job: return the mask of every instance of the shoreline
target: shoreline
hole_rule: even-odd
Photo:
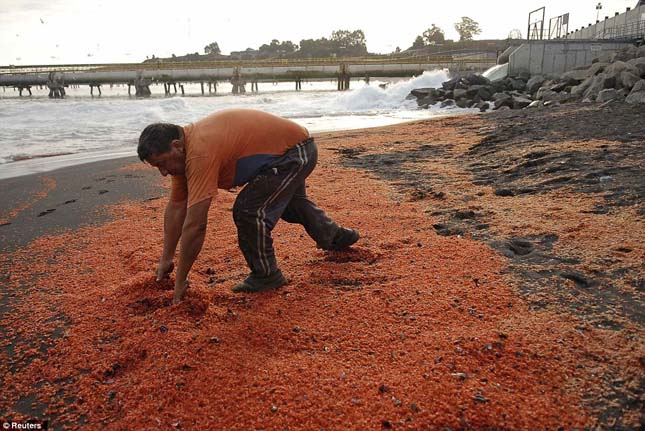
[[[136,147],[131,150],[121,150],[107,153],[101,151],[55,155],[36,156],[8,163],[0,164],[0,181],[7,179],[20,177],[30,175],[44,174],[61,169],[103,161],[113,160],[132,157],[136,158]],[[450,108],[447,112],[434,115],[425,118],[405,120],[401,121],[395,120],[385,121],[381,119],[382,124],[365,127],[321,130],[311,133],[314,137],[331,133],[338,133],[346,131],[355,131],[409,124],[420,121],[433,120],[449,117],[455,117],[473,114],[472,110],[460,110],[460,112],[451,112]]]
[[[8,209],[23,207],[0,232],[17,236],[11,248],[0,255],[2,330],[6,335],[0,350],[8,397],[0,403],[0,417],[38,416],[76,429],[140,424],[158,417],[161,426],[181,422],[183,428],[223,428],[234,423],[246,428],[333,427],[360,429],[394,426],[406,429],[429,427],[567,428],[638,429],[640,408],[638,389],[643,357],[642,272],[645,245],[636,237],[645,230],[642,175],[644,131],[640,123],[645,107],[576,105],[541,110],[504,112],[416,121],[390,126],[315,134],[320,152],[319,164],[308,182],[308,194],[342,224],[358,228],[363,236],[353,251],[332,255],[317,250],[299,227],[279,222],[274,234],[277,258],[292,282],[284,289],[259,295],[233,295],[228,289],[246,273],[229,210],[236,195],[222,191],[210,211],[209,237],[192,274],[188,301],[177,307],[168,307],[171,286],[151,283],[150,272],[157,260],[166,186],[157,172],[133,158],[105,161],[0,182]],[[36,396],[28,383],[37,374],[43,382]],[[46,412],[50,399],[69,399]],[[31,350],[45,339],[44,354]],[[245,406],[231,413],[230,402]],[[139,393],[155,394],[151,402]]]

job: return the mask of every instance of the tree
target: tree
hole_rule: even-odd
[[[410,49],[421,49],[425,47],[425,43],[423,37],[418,35]]]
[[[338,56],[358,56],[367,54],[366,42],[364,32],[361,30],[350,31],[346,30],[337,30],[332,33],[330,40],[332,43]]]
[[[445,43],[444,31],[442,30],[434,24],[432,24],[432,27],[423,32],[423,38],[426,43],[430,45],[441,44]]]
[[[460,41],[468,41],[473,40],[473,36],[482,33],[478,23],[472,19],[468,17],[462,17],[462,21],[455,24],[455,28],[460,36]]]
[[[204,47],[205,54],[210,55],[220,55],[221,51],[217,42],[212,42]]]

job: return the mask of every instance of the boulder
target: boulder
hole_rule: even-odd
[[[480,111],[480,112],[484,112],[490,108],[490,103],[482,101],[483,102],[479,102],[476,106]]]
[[[549,88],[543,87],[537,91],[535,98],[538,100],[542,100],[543,102],[550,101],[558,101],[562,98],[561,97],[560,93],[554,91]]]
[[[426,108],[431,105],[435,105],[438,101],[437,99],[431,96],[429,96],[422,99],[418,99],[417,102],[420,107],[425,108]]]
[[[474,85],[488,85],[491,83],[490,80],[480,75],[472,74],[468,74],[464,79],[465,83],[471,86]]]
[[[637,92],[632,91],[627,97],[625,101],[630,104],[645,104],[645,91],[641,91]]]
[[[451,99],[447,99],[447,100],[442,101],[440,105],[441,108],[449,107],[453,107],[455,105],[455,101]]]
[[[602,89],[616,88],[617,85],[619,81],[620,75],[621,74],[603,74],[597,76],[601,78],[602,84]]]
[[[515,79],[511,78],[511,89],[517,91],[525,91],[526,89],[526,83],[527,82],[522,79]]]
[[[588,77],[588,73],[586,69],[584,70],[573,70],[566,72],[562,74],[560,80],[562,81],[566,81],[574,83],[574,85],[577,85]]]
[[[631,90],[636,83],[640,80],[639,76],[631,72],[627,71],[623,71],[620,75],[620,83],[619,87],[621,87],[626,89]]]
[[[630,60],[634,58],[639,57],[639,50],[635,45],[631,45],[626,47],[615,53],[612,59],[614,61],[622,61],[622,62]]]
[[[472,105],[472,101],[462,98],[463,99],[459,99],[456,101],[456,105],[460,108],[467,108],[471,106]]]
[[[595,77],[591,76],[584,80],[581,84],[580,84],[572,88],[571,93],[573,95],[578,96],[582,96],[592,83],[593,82]]]
[[[635,74],[640,74],[640,70],[635,66],[631,64],[621,61],[616,61],[606,67],[603,73],[609,76],[615,76],[619,75],[622,71],[629,71]]]
[[[640,57],[628,61],[627,64],[628,64],[637,68],[639,72],[640,73],[638,73],[640,77],[645,77],[645,57]]]
[[[601,62],[593,64],[592,65],[592,66],[587,69],[586,70],[585,78],[593,77],[594,76],[604,71],[605,69],[609,64],[610,63]]]
[[[546,78],[542,75],[535,75],[528,80],[526,87],[527,92],[531,94],[535,94],[546,80]]]
[[[512,103],[512,96],[506,93],[496,93],[496,95],[494,95],[494,109],[498,109],[503,106],[508,106],[510,107]]]
[[[435,99],[438,95],[437,89],[433,88],[420,88],[418,89],[413,89],[407,97],[408,99],[414,97],[418,99],[423,99],[429,96],[435,97]]]
[[[645,45],[640,45],[642,46],[638,47],[637,54],[636,58],[641,58],[645,57]]]
[[[612,100],[622,101],[624,97],[623,95],[619,93],[616,89],[610,88],[612,89],[605,89],[599,92],[598,97],[597,95],[596,101],[602,103]]]
[[[638,92],[645,91],[645,79],[644,79],[637,82],[632,89],[632,92]]]
[[[531,99],[524,97],[518,96],[514,96],[513,95],[511,104],[513,109],[521,109],[526,107],[530,105],[533,101]]]
[[[466,89],[458,89],[458,88],[453,91],[453,98],[456,100],[466,97],[467,91]]]
[[[453,89],[454,91],[455,87],[461,78],[460,77],[456,77],[452,79],[451,79],[448,81],[442,83],[442,85],[443,89],[452,91]]]
[[[588,99],[592,101],[595,100],[599,92],[606,88],[604,85],[605,81],[605,76],[601,74],[594,77],[592,82],[583,94],[583,98],[584,98],[583,102]]]

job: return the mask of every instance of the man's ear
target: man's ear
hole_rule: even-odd
[[[184,145],[182,140],[180,139],[175,139],[171,142],[171,146],[176,149],[182,153],[184,152]]]

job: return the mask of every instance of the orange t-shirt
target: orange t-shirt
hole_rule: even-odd
[[[215,197],[218,188],[227,189],[246,183],[263,168],[284,154],[288,150],[309,137],[307,129],[294,122],[265,112],[248,109],[229,109],[214,113],[197,122],[183,127],[186,156],[186,171],[184,176],[173,176],[170,200],[181,201],[187,198],[189,207],[206,199]]]

